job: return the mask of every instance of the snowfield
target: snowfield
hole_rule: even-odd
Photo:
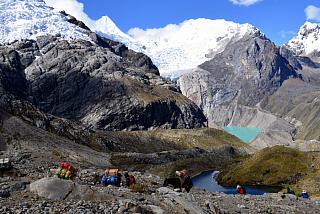
[[[320,27],[318,24],[309,22],[305,22],[305,24],[301,26],[297,36],[288,42],[286,45],[288,47],[298,55],[308,55],[314,52],[315,51],[320,51]]]
[[[258,29],[249,24],[238,24],[233,22],[222,20],[213,20],[201,18],[185,21],[178,25],[168,25],[164,28],[156,29],[143,30],[135,28],[129,31],[129,35],[137,41],[144,47],[143,52],[151,57],[163,76],[169,76],[173,78],[186,72],[190,69],[194,68],[213,57],[217,53],[222,52],[230,41],[235,41],[240,39],[247,34],[261,33]],[[126,45],[130,47],[130,43]]]
[[[67,18],[63,16],[63,15],[49,7],[41,0],[0,0],[0,43],[8,43],[12,42],[16,40],[27,39],[36,39],[36,37],[44,35],[58,35],[66,39],[81,39],[85,40],[90,41],[90,39],[85,33],[82,29],[72,24],[67,22]]]

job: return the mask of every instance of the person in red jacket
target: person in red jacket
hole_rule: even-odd
[[[246,191],[244,187],[240,185],[237,185],[237,192],[242,195],[245,195],[246,193]]]

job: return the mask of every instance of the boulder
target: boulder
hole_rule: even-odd
[[[75,187],[75,183],[70,180],[65,180],[54,177],[49,177],[47,178],[43,178],[30,184],[30,191],[40,196],[41,197],[43,197],[54,200],[62,200],[66,199],[68,195],[72,192]]]

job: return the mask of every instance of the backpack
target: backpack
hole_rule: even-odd
[[[133,175],[129,175],[128,178],[128,182],[129,186],[130,186],[134,184],[135,184],[135,177]]]
[[[71,166],[72,165],[66,162],[62,162],[61,164],[60,162],[60,166],[57,171],[56,174],[59,178],[68,179],[69,179],[74,175],[75,169]]]
[[[309,194],[306,192],[302,192],[301,194],[302,198],[308,199],[309,198]]]
[[[76,171],[75,170],[71,165],[71,164],[66,162],[62,162],[61,164],[60,162],[60,166],[62,169],[66,169],[66,170],[71,172],[69,173],[73,173],[72,174]]]
[[[104,175],[103,177],[102,175],[101,182],[102,184],[106,186],[109,185],[117,185],[118,181],[119,181],[119,177],[117,176],[108,176]]]
[[[117,176],[119,171],[118,169],[106,169],[105,171],[105,175],[108,176]]]
[[[57,171],[56,170],[56,174],[59,178],[66,179],[70,179],[73,175],[71,172],[65,169],[63,169],[59,167]]]

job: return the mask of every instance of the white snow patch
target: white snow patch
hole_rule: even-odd
[[[305,22],[305,24],[301,26],[297,36],[291,40],[287,43],[287,46],[297,54],[300,55],[306,55],[310,54],[315,51],[320,51],[320,27],[318,23]]]
[[[70,23],[68,23],[66,17],[65,17],[57,11],[53,10],[49,7],[41,0],[0,0],[0,43],[5,43],[12,42],[16,40],[27,39],[36,39],[36,37],[46,35],[58,35],[64,38],[69,40],[74,39],[81,39],[91,41],[89,37],[85,34],[84,30]]]

